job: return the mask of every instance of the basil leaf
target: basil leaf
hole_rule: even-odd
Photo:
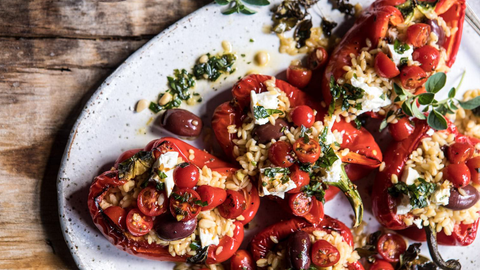
[[[225,5],[229,4],[231,0],[230,1],[226,0],[215,0],[216,3],[220,5]]]
[[[426,105],[431,104],[434,99],[435,95],[434,93],[423,93],[417,96],[418,100],[421,105]]]
[[[409,116],[413,116],[411,100],[409,99],[407,99],[402,105],[402,109],[405,114]]]
[[[429,203],[428,199],[434,191],[436,186],[434,183],[430,183],[421,178],[416,179],[418,182],[408,186],[405,182],[400,182],[388,188],[388,193],[394,197],[398,197],[401,193],[407,195],[410,199],[410,205],[412,205],[413,209],[422,208],[426,207]]]
[[[406,51],[410,49],[410,46],[407,44],[401,44],[399,40],[397,38],[394,43],[394,51],[398,54],[402,54]]]
[[[456,88],[454,87],[452,87],[448,94],[448,98],[454,98],[456,94]]]
[[[420,110],[417,106],[415,100],[414,101],[411,105],[411,107],[413,115],[414,116],[419,119],[425,120],[425,116]]]
[[[270,4],[271,3],[267,0],[244,0],[242,1],[248,4],[260,6],[265,6]]]
[[[405,96],[405,92],[402,87],[401,87],[396,83],[394,83],[394,89],[395,93],[399,96]]]
[[[286,175],[290,174],[290,170],[287,168],[281,168],[275,167],[277,168],[266,168],[264,171],[264,175],[267,177],[271,178],[275,178],[275,175],[281,173],[285,175]]]
[[[466,101],[458,101],[460,106],[465,109],[470,110],[474,109],[480,106],[480,96],[478,96],[473,99]]]
[[[425,85],[426,89],[427,92],[436,93],[444,87],[446,82],[446,74],[442,72],[437,72],[439,73],[434,74],[428,78],[428,79]]]
[[[444,130],[448,128],[447,122],[443,115],[438,112],[434,109],[435,110],[432,110],[428,116],[427,121],[428,125],[434,129],[437,130]]]
[[[149,108],[153,113],[157,113],[160,112],[162,107],[156,103],[152,102],[151,102],[149,106]]]

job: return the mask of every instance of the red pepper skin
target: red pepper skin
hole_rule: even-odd
[[[388,192],[388,188],[392,186],[391,177],[394,173],[400,179],[402,171],[409,156],[418,146],[423,138],[427,136],[427,132],[430,128],[425,121],[414,119],[415,128],[412,134],[402,141],[394,142],[385,153],[385,168],[377,174],[372,193],[372,210],[378,221],[387,228],[393,230],[401,230],[401,233],[416,241],[425,241],[426,238],[423,230],[419,230],[415,225],[407,226],[403,221],[404,215],[396,215],[396,200]],[[479,221],[478,220],[472,224],[467,225],[463,224],[455,224],[454,230],[450,236],[445,235],[442,231],[437,234],[437,242],[441,245],[468,245],[472,243],[476,236]],[[467,142],[473,144],[477,143],[478,140],[459,134],[457,130],[449,120],[446,132],[456,134],[456,142]]]
[[[256,264],[253,260],[251,255],[250,255],[248,251],[244,250],[239,250],[232,256],[231,260],[230,269],[233,270],[255,270],[256,268]]]
[[[272,77],[264,75],[249,75],[240,80],[234,85],[232,90],[233,100],[230,102],[226,102],[217,107],[213,115],[212,122],[212,127],[215,133],[217,139],[226,154],[234,161],[233,152],[234,145],[232,140],[236,138],[236,134],[229,134],[226,128],[230,125],[234,125],[241,126],[244,115],[244,110],[249,106],[250,100],[250,91],[252,90],[258,93],[268,91],[264,81],[270,80]],[[344,162],[363,165],[355,167],[355,171],[351,176],[351,180],[356,180],[367,174],[373,169],[379,166],[383,159],[382,154],[372,135],[364,128],[359,129],[352,123],[346,123],[343,119],[339,122],[336,122],[333,126],[333,130],[344,131],[342,148],[350,148],[349,155],[341,157]],[[276,79],[276,86],[280,89],[285,92],[290,101],[291,108],[301,105],[307,105],[317,111],[316,121],[322,120],[326,114],[326,109],[324,108],[310,96],[304,92],[282,80]],[[331,199],[338,192],[329,188],[326,197]]]
[[[243,225],[245,225],[251,221],[255,216],[258,211],[260,204],[260,198],[258,192],[258,190],[254,187],[253,186],[249,192],[245,188],[243,191],[244,196],[246,200],[246,208],[242,214],[244,218],[244,220],[240,221]]]
[[[349,30],[340,43],[332,53],[322,80],[322,93],[325,103],[329,105],[332,99],[329,86],[331,75],[337,80],[342,77],[347,72],[342,68],[345,66],[351,66],[351,61],[350,52],[357,56],[361,53],[361,49],[365,47],[367,37],[372,43],[372,47],[376,48],[379,40],[385,38],[389,25],[396,25],[404,21],[403,15],[395,6],[406,2],[403,0],[377,0],[358,17],[353,27]],[[447,24],[452,27],[458,27],[458,31],[446,39],[443,46],[446,50],[447,58],[446,63],[450,68],[455,61],[461,39],[465,14],[465,0],[441,0],[435,7],[435,13],[444,19]]]
[[[108,240],[118,248],[136,256],[156,260],[181,262],[186,260],[187,256],[178,256],[172,257],[166,248],[154,243],[150,244],[142,237],[135,237],[115,225],[102,210],[99,205],[104,196],[110,189],[124,184],[127,181],[119,179],[117,170],[114,167],[111,171],[107,171],[96,177],[90,187],[88,198],[88,206],[90,214],[96,226]],[[143,149],[146,151],[153,151],[160,154],[160,151],[177,151],[184,160],[188,160],[189,150],[193,150],[196,158],[190,162],[201,168],[205,165],[211,169],[222,174],[231,174],[235,172],[236,168],[228,163],[222,161],[204,151],[197,149],[182,141],[172,138],[162,138],[151,142]],[[207,262],[218,263],[222,262],[228,259],[238,248],[243,239],[244,234],[243,229],[243,224],[237,221],[233,237],[226,236],[221,239],[219,245],[223,245],[223,250],[218,256],[209,250]],[[128,155],[122,154],[124,160],[130,157],[140,149],[135,149],[135,151],[127,151]],[[256,188],[252,186],[252,191]],[[253,208],[252,212],[257,212]]]
[[[255,262],[260,259],[265,258],[267,254],[276,244],[271,240],[271,236],[275,237],[279,242],[288,238],[293,233],[297,231],[302,230],[308,233],[311,233],[316,230],[321,230],[330,233],[333,231],[339,233],[348,244],[353,247],[353,236],[349,228],[344,224],[338,220],[325,215],[325,217],[319,225],[315,227],[301,219],[296,218],[274,224],[266,228],[255,236],[250,243],[250,250]],[[349,265],[349,269],[364,269],[358,261]]]

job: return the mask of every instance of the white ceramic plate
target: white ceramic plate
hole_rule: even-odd
[[[79,268],[84,269],[128,269],[134,266],[144,269],[171,269],[174,263],[153,261],[136,257],[119,250],[108,242],[92,223],[87,207],[87,197],[89,185],[94,177],[110,167],[114,160],[125,150],[144,147],[150,140],[168,135],[146,124],[154,115],[147,110],[140,113],[133,112],[136,102],[141,99],[156,100],[157,95],[166,89],[166,76],[170,76],[176,68],[190,68],[199,56],[208,52],[222,51],[221,42],[225,40],[230,41],[237,55],[246,54],[245,58],[239,56],[236,73],[214,84],[199,82],[195,90],[202,95],[204,101],[196,106],[187,108],[203,118],[204,122],[208,127],[213,110],[220,103],[231,99],[230,88],[239,76],[243,76],[248,71],[254,69],[264,74],[276,75],[285,70],[293,57],[278,53],[279,41],[275,35],[263,33],[262,26],[271,24],[268,7],[261,8],[257,14],[252,16],[236,15],[225,16],[220,13],[220,6],[211,4],[184,18],[154,38],[125,61],[101,86],[90,99],[73,128],[62,162],[58,178],[58,198],[62,229],[67,243]],[[477,88],[476,79],[480,78],[478,46],[480,38],[466,23],[463,37],[456,63],[449,74],[448,84],[455,85],[465,68],[467,72],[459,97],[465,90]],[[477,255],[480,247],[479,239],[471,247],[440,247],[441,252],[446,258],[459,258],[465,269],[480,269],[480,263]],[[344,196],[337,196],[333,201],[326,204],[325,212],[351,225],[351,210]],[[255,219],[247,231],[246,244],[254,232],[276,221],[271,212],[275,207],[271,202],[262,203],[262,209],[258,216],[266,217],[261,220]],[[370,199],[367,190],[372,181],[364,180],[359,184],[366,207],[365,219],[369,224],[369,230],[374,231],[379,227],[370,211]],[[272,60],[265,68],[259,68],[247,63],[253,61],[254,53],[261,50],[269,51]],[[337,11],[331,12],[331,5],[321,0],[321,9],[326,16],[339,22],[343,21],[343,16]],[[190,143],[200,148],[210,148],[212,145],[204,145],[201,138]],[[312,12],[314,16],[314,25],[318,25],[319,16]],[[360,1],[365,8],[372,0]]]

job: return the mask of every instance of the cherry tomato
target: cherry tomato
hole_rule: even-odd
[[[170,211],[173,216],[179,221],[187,221],[192,219],[196,217],[200,212],[202,208],[201,206],[202,202],[200,196],[197,192],[192,189],[187,188],[185,189],[175,188],[172,193],[170,197]]]
[[[164,191],[159,191],[153,187],[146,187],[138,194],[137,201],[137,205],[140,211],[144,214],[151,217],[161,215],[167,211],[167,197]]]
[[[183,163],[181,164],[175,168],[173,176],[174,177],[175,185],[179,187],[180,188],[191,188],[195,187],[198,181],[199,177],[199,172],[198,168],[194,165],[190,163]]]
[[[452,163],[458,164],[460,163],[464,163],[473,156],[474,149],[472,145],[468,143],[464,142],[456,142],[448,148],[447,154],[448,160]]]
[[[480,157],[474,157],[470,159],[466,162],[471,174],[471,178],[472,182],[476,184],[480,184]]]
[[[219,210],[221,216],[228,219],[234,219],[241,215],[246,208],[246,202],[245,198],[241,192],[231,190],[227,190],[227,195],[226,199],[224,203],[218,206],[218,210]]]
[[[304,218],[308,221],[315,226],[319,225],[320,223],[324,218],[325,214],[324,215],[324,210],[323,203],[315,198],[316,197],[312,197],[312,209],[302,218]]]
[[[447,165],[447,166],[444,170],[444,178],[450,181],[454,186],[454,187],[459,188],[464,187],[470,183],[471,178],[471,174],[469,169],[467,165],[463,163],[459,164],[453,164],[454,163]]]
[[[317,240],[319,241],[315,242],[312,248],[312,261],[316,266],[323,267],[329,267],[334,265],[338,262],[340,258],[340,254],[337,248],[325,240]]]
[[[387,78],[392,78],[397,76],[401,73],[400,72],[396,65],[385,53],[381,52],[379,52],[375,58],[375,60],[374,67],[377,74],[382,77]]]
[[[296,87],[301,88],[305,87],[310,82],[312,75],[312,71],[304,67],[296,65],[290,65],[288,68],[286,73],[287,77],[287,81],[291,84]]]
[[[107,208],[102,211],[118,226],[124,230],[126,229],[126,225],[125,220],[127,215],[126,210],[119,206],[111,206]]]
[[[322,47],[319,47],[310,53],[307,59],[309,69],[312,70],[316,70],[324,66],[327,62],[328,58],[328,54],[326,50]]]
[[[427,79],[427,75],[423,69],[417,66],[407,66],[401,69],[400,78],[402,86],[407,89],[415,89],[421,86],[425,83]]]
[[[255,269],[255,265],[252,258],[248,252],[244,250],[237,250],[239,251],[235,252],[231,258],[231,265],[230,269],[233,270],[253,270]]]
[[[429,25],[421,23],[417,23],[412,25],[407,28],[407,43],[412,45],[415,47],[420,47],[424,46],[427,42],[430,35],[431,29]]]
[[[377,243],[377,248],[376,246],[377,251],[386,261],[391,262],[398,262],[400,255],[404,253],[407,247],[405,241],[402,237],[397,234],[387,233],[382,235],[379,239]]]
[[[305,193],[301,192],[302,193],[297,193],[289,196],[289,205],[291,209],[293,214],[297,216],[303,216],[307,214],[312,208],[312,198],[311,196],[307,196]]]
[[[290,179],[295,182],[295,183],[297,187],[287,192],[288,193],[297,193],[301,192],[302,187],[308,185],[310,181],[310,177],[308,173],[300,169],[299,165],[297,164],[296,164],[291,167],[290,168]]]
[[[210,210],[225,202],[227,196],[227,192],[224,189],[210,186],[206,185],[203,185],[198,187],[196,191],[200,195],[202,202],[206,202],[207,204],[208,205],[202,207],[202,211],[205,211]]]
[[[126,226],[129,232],[134,236],[141,236],[145,235],[150,232],[150,231],[153,227],[153,221],[152,217],[147,216],[142,213],[138,208],[134,208],[129,211],[126,218]]]
[[[302,125],[309,129],[313,124],[315,120],[315,117],[314,112],[309,106],[305,105],[301,105],[296,107],[290,112],[290,115],[295,126],[300,126]]]
[[[393,266],[387,261],[385,260],[377,259],[372,265],[370,268],[370,270],[394,270]]]
[[[428,45],[425,45],[425,46],[415,49],[412,55],[412,60],[417,61],[422,65],[420,67],[426,72],[431,72],[435,70],[440,60],[440,53],[437,49],[432,46]]]
[[[312,139],[308,139],[308,142],[304,142],[304,138],[300,138],[294,143],[293,147],[294,151],[297,156],[299,161],[303,163],[313,163],[317,161],[319,157],[321,152],[321,148],[318,142]]]
[[[291,144],[287,142],[283,141],[278,141],[273,144],[270,148],[268,154],[269,159],[271,163],[277,166],[285,168],[292,166],[294,164],[295,160],[292,154],[293,149]]]
[[[399,141],[401,141],[405,139],[410,136],[413,132],[414,131],[414,127],[410,121],[408,117],[404,117],[400,119],[399,118],[397,123],[389,125],[389,131],[394,140]]]

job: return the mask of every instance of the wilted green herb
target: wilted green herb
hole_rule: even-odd
[[[193,68],[193,73],[196,79],[207,79],[211,81],[215,81],[219,78],[221,74],[225,73],[229,73],[233,70],[232,67],[235,63],[236,57],[234,54],[224,54],[220,56],[212,56],[209,54],[207,54],[209,60],[205,63],[197,63]]]

